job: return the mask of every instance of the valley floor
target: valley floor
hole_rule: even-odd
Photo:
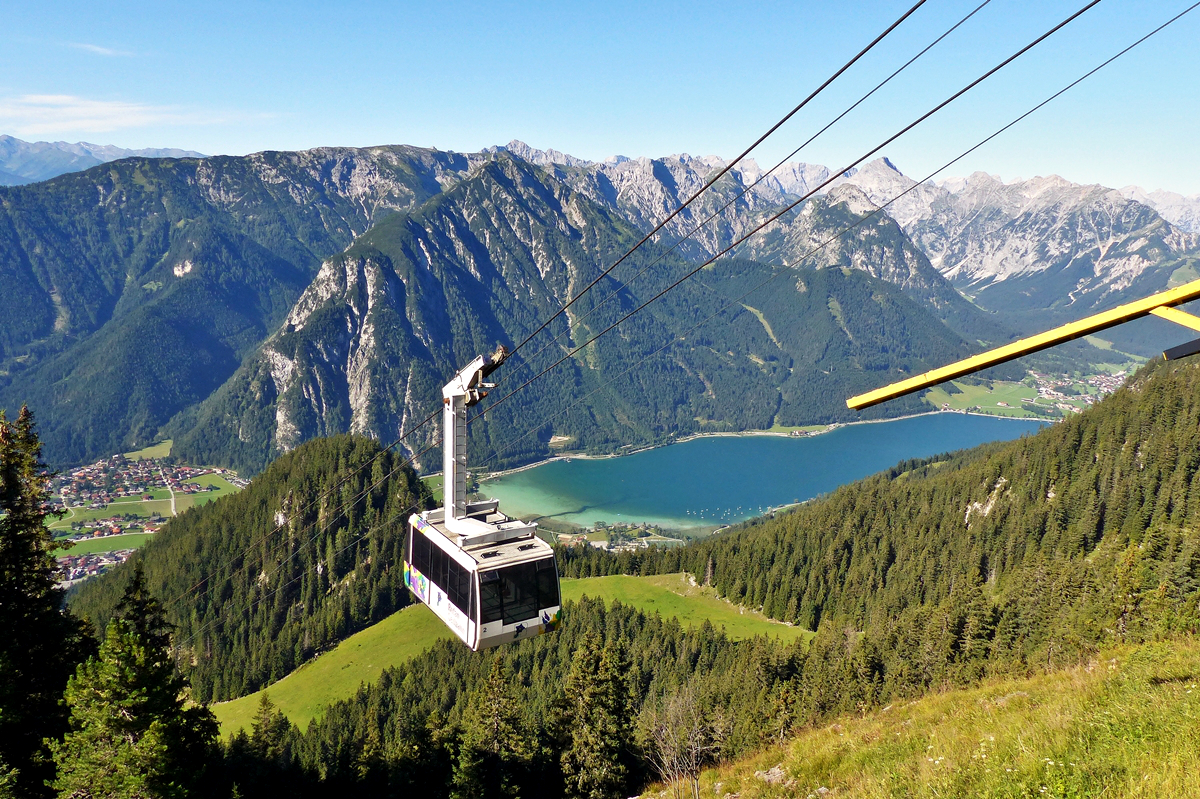
[[[701,796],[750,798],[765,797],[996,797],[1200,797],[1200,643],[1191,638],[1106,651],[1085,665],[1028,679],[995,681],[975,689],[946,692],[804,732],[784,746],[773,748],[745,760],[711,769],[700,775]]]

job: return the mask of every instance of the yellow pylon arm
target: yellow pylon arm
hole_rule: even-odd
[[[968,374],[978,371],[1151,314],[1200,330],[1200,319],[1172,307],[1200,298],[1200,279],[1062,326],[1040,334],[1034,335],[890,385],[847,399],[848,408],[859,410]]]
[[[1200,332],[1200,318],[1197,317],[1172,307],[1164,306],[1160,306],[1151,310],[1150,313],[1156,316],[1192,329]]]

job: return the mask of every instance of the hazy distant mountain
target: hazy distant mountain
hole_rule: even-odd
[[[172,148],[154,148],[131,150],[109,145],[98,145],[85,142],[72,143],[62,142],[28,142],[6,135],[0,135],[0,185],[21,185],[44,180],[66,173],[84,170],[96,165],[133,156],[156,158],[165,157],[179,158],[188,157],[203,157],[202,153]]]
[[[1159,189],[1149,193],[1137,186],[1127,186],[1119,190],[1123,196],[1154,208],[1166,220],[1182,230],[1193,233],[1200,233],[1200,194],[1186,196],[1173,192]]]

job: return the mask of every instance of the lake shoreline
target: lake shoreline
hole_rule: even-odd
[[[937,409],[924,412],[889,418],[832,423],[823,430],[809,432],[802,435],[794,435],[790,432],[763,430],[714,432],[710,433],[695,433],[669,442],[647,445],[625,452],[602,455],[578,454],[558,455],[515,468],[488,473],[479,479],[481,485],[486,482],[537,468],[557,461],[584,460],[606,460],[625,457],[661,448],[705,438],[765,436],[787,438],[811,438],[821,436],[842,428],[860,425],[879,424],[942,414],[965,415],[1024,422],[1044,421],[1047,425],[1057,420],[1043,420],[1036,418],[1008,416],[967,411]]]

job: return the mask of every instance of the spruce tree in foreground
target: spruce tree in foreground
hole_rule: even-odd
[[[597,637],[589,631],[574,656],[564,689],[562,723],[565,748],[560,759],[566,797],[573,799],[612,799],[625,796],[629,773],[627,762],[632,749],[631,712],[628,705],[629,690],[626,679],[629,664],[619,643],[610,645],[600,650]]]
[[[454,769],[452,795],[457,799],[513,799],[522,795],[521,786],[530,766],[531,748],[522,728],[520,709],[509,683],[502,659],[498,655],[485,683],[471,698],[462,721],[464,732],[460,744],[459,757]]]
[[[158,603],[147,591],[142,570],[137,568],[113,619],[109,623],[98,655],[84,662],[67,684],[66,699],[72,731],[51,746],[58,772],[54,785],[60,796],[75,799],[170,799],[192,795],[201,783],[216,746],[217,724],[207,707],[185,705],[186,679],[178,673],[169,648],[169,628]]]
[[[93,644],[84,625],[62,607],[62,592],[56,588],[58,569],[53,555],[54,543],[45,522],[52,513],[49,503],[49,475],[45,470],[32,414],[24,407],[13,423],[0,411],[0,758],[0,796],[33,798],[47,795],[46,781],[54,776],[44,740],[62,735],[67,730],[65,710],[61,706],[62,692],[76,666],[92,651]]]

